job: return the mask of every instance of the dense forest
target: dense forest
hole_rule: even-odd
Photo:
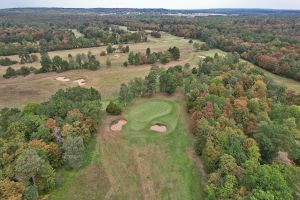
[[[90,140],[96,129],[96,125],[101,121],[101,97],[99,92],[94,89],[86,89],[78,87],[65,90],[60,90],[49,99],[49,101],[39,104],[30,103],[21,110],[5,108],[0,111],[0,140],[1,146],[0,150],[1,154],[0,164],[1,168],[0,195],[1,199],[32,199],[36,199],[37,194],[43,194],[52,189],[55,185],[55,172],[57,168],[66,165],[71,168],[77,168],[80,164],[81,156],[85,146]]]
[[[162,17],[150,17],[146,20],[140,17],[124,19],[123,21],[119,22],[111,20],[114,23],[119,23],[125,26],[130,26],[159,31],[165,31],[177,36],[198,39],[205,41],[210,48],[217,48],[232,53],[237,52],[244,59],[273,73],[300,81],[300,41],[299,36],[300,25],[298,16],[283,16],[263,16],[215,17],[211,16],[207,17],[183,18],[166,16]]]
[[[195,150],[202,158],[209,175],[207,182],[206,191],[208,199],[259,199],[299,199],[298,176],[299,170],[291,163],[299,164],[300,153],[298,140],[299,136],[299,116],[295,113],[299,112],[299,96],[283,88],[276,86],[258,70],[249,68],[246,64],[241,64],[233,55],[223,58],[216,55],[214,59],[210,58],[201,63],[196,73],[188,78],[185,87],[187,98],[187,108],[191,116],[190,127],[197,139]]]
[[[81,25],[77,28],[81,35],[77,36],[74,33],[67,25],[63,27],[52,25],[48,26],[40,25],[31,26],[31,27],[21,25],[17,27],[8,23],[2,23],[0,31],[0,56],[5,56],[19,54],[24,52],[33,53],[47,51],[62,50],[78,48],[83,48],[104,46],[110,44],[117,44],[121,43],[124,44],[142,42],[148,41],[145,32],[135,32],[133,33],[113,27],[96,25],[91,26],[87,23]]]

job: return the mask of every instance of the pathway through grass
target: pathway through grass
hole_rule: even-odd
[[[139,100],[128,107],[123,116],[128,122],[125,126],[123,132],[112,132],[109,128],[112,122],[121,117],[106,117],[101,127],[93,153],[87,156],[89,158],[84,167],[77,172],[71,172],[67,170],[61,170],[62,182],[56,190],[52,192],[51,199],[62,199],[66,200],[71,199],[99,199],[138,200],[142,199],[149,200],[168,199],[177,200],[187,199],[191,200],[201,199],[201,195],[200,176],[192,159],[188,154],[193,145],[193,141],[187,130],[186,124],[184,124],[186,115],[181,112],[180,104],[173,99],[165,97],[158,97],[156,98]],[[166,133],[159,133],[150,130],[151,125],[156,123],[161,123],[167,126],[168,129]]]

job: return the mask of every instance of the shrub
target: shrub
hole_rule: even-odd
[[[151,36],[157,38],[161,38],[161,34],[159,32],[153,31],[152,33],[151,31]]]
[[[128,66],[128,62],[126,60],[123,64],[124,67],[127,67]]]
[[[108,114],[115,115],[120,115],[122,113],[122,109],[116,104],[112,102],[110,102],[106,109],[106,111]]]
[[[82,137],[74,137],[68,136],[64,141],[62,148],[64,151],[63,158],[66,163],[72,168],[74,169],[79,167],[80,166],[80,162],[82,158],[82,153],[84,149],[84,145]]]
[[[21,68],[18,72],[19,75],[25,76],[29,75],[31,71],[29,67],[26,67],[25,66],[21,67]]]
[[[100,54],[100,56],[106,56],[107,55],[105,51],[102,51]]]
[[[4,59],[0,59],[0,65],[5,66],[14,65],[12,64],[17,64],[18,62],[17,61],[13,61],[8,58],[2,58]]]
[[[15,70],[13,68],[9,67],[8,67],[5,74],[2,76],[7,79],[9,79],[7,78],[13,77],[17,75]]]
[[[38,192],[37,188],[34,186],[31,186],[27,187],[24,193],[24,196],[26,200],[37,200],[39,195]]]

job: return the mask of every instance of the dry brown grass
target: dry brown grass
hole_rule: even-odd
[[[142,77],[146,75],[151,67],[150,65],[134,66],[130,66],[126,68],[122,67],[123,62],[127,60],[128,54],[122,54],[118,57],[113,55],[109,55],[112,65],[109,69],[104,66],[99,71],[79,70],[73,70],[60,73],[32,74],[26,77],[20,76],[16,78],[6,79],[2,77],[7,67],[0,67],[0,108],[7,107],[21,107],[30,102],[40,102],[46,100],[59,89],[76,86],[79,85],[72,81],[80,79],[85,79],[87,84],[83,87],[93,87],[99,90],[104,97],[111,97],[117,95],[120,84],[127,82],[135,77]],[[153,51],[163,51],[172,46],[178,46],[181,50],[181,59],[178,61],[171,62],[161,67],[169,67],[178,64],[182,65],[190,61],[195,58],[194,54],[192,51],[192,45],[188,44],[187,40],[164,33],[161,39],[149,38],[149,41],[145,43],[130,44],[130,49],[135,52],[144,51],[148,46]],[[86,53],[90,51],[94,54],[96,54],[98,59],[104,63],[107,57],[100,57],[99,53],[107,48],[105,47],[100,47],[96,48],[77,49],[69,50],[48,52],[51,57],[58,55],[66,59],[69,54],[75,55],[79,53]],[[58,77],[70,78],[70,82],[62,82],[55,79]],[[27,65],[28,66],[32,66],[39,67],[39,62]],[[17,64],[11,67],[17,69],[24,65]],[[9,56],[13,59],[18,59],[17,56]]]

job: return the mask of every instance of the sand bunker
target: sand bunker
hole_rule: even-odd
[[[127,122],[126,120],[119,120],[119,121],[111,126],[111,130],[114,131],[121,131],[124,125],[128,123]]]
[[[67,82],[71,80],[69,78],[61,77],[57,77],[56,80],[64,82]]]
[[[82,86],[86,84],[85,81],[85,79],[79,79],[72,82],[78,83],[79,86]]]
[[[151,126],[150,130],[157,131],[155,132],[165,133],[167,131],[167,127],[165,125],[161,124],[156,124],[152,126]]]
[[[119,58],[121,56],[119,54],[115,54],[114,57]]]
[[[198,58],[205,59],[207,57],[203,56],[198,56]]]

